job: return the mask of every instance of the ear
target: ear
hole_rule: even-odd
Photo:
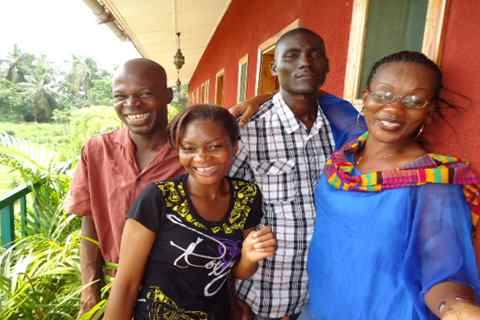
[[[277,72],[277,66],[275,60],[274,63],[273,63],[271,68],[271,72],[273,76],[277,76],[278,75]]]
[[[234,149],[234,155],[238,155],[239,151],[239,142],[236,142],[233,147]]]
[[[168,87],[165,90],[165,104],[169,104],[172,100],[173,98],[173,92],[172,88]]]
[[[363,90],[362,94],[362,98],[364,105],[365,103],[365,102],[368,97],[368,90],[364,89],[366,90]]]
[[[363,90],[361,97],[362,95],[362,101],[360,113],[363,115],[364,115],[365,108],[367,97],[368,99],[368,90],[364,89],[366,90]]]

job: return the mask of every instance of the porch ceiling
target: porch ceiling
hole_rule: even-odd
[[[174,0],[100,0],[113,15],[116,22],[133,43],[142,56],[156,61],[162,65],[166,70],[170,85],[174,84],[177,78],[176,70],[173,64],[173,57],[177,48],[175,30]],[[188,83],[197,64],[217,26],[229,5],[231,0],[176,0],[176,19],[177,29],[181,34],[181,48],[185,58],[185,63],[180,72],[180,80],[184,83]]]

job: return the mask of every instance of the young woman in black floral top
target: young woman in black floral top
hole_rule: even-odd
[[[224,108],[207,105],[199,105],[190,108],[179,115],[170,125],[170,143],[179,151],[179,160],[187,174],[171,180],[153,183],[143,192],[129,212],[129,218],[125,225],[121,246],[119,267],[109,300],[105,319],[142,319],[221,320],[228,319],[228,303],[225,283],[232,273],[234,277],[245,279],[255,272],[258,261],[274,255],[276,250],[276,240],[270,228],[266,227],[254,231],[262,216],[261,208],[262,198],[257,185],[246,181],[227,177],[234,156],[238,146],[239,132],[235,119]]]

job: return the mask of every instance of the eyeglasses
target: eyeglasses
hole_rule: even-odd
[[[391,104],[399,100],[405,108],[410,109],[420,109],[424,108],[429,104],[429,100],[419,96],[414,95],[398,96],[393,94],[393,92],[386,90],[376,90],[374,91],[368,90],[368,97],[374,102],[380,104]]]

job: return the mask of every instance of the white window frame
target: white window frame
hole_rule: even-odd
[[[240,103],[240,99],[241,79],[241,69],[243,64],[246,64],[245,91],[245,99],[247,99],[248,79],[248,66],[249,68],[248,53],[241,58],[240,59],[238,63],[238,69],[237,98],[237,103]]]
[[[223,68],[216,73],[215,78],[215,92],[214,99],[215,99],[214,103],[217,104],[218,104],[217,100],[218,92],[218,78],[222,76],[223,76],[223,89],[224,91],[225,85],[225,69]],[[222,93],[223,96],[223,91]],[[224,104],[224,101],[223,102]]]
[[[203,99],[203,103],[207,104],[210,103],[209,98],[209,96],[210,80],[206,80],[203,84],[204,88],[205,88],[204,95],[202,98]]]

